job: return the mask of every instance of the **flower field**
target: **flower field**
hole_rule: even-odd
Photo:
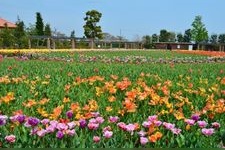
[[[9,53],[0,51],[0,87],[0,148],[23,148],[27,147],[42,148],[48,147],[53,148],[132,148],[218,148],[225,146],[225,61],[224,56],[216,57],[209,57],[200,55],[163,51],[127,51],[81,52],[45,52]]]

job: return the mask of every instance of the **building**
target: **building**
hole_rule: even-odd
[[[195,49],[194,46],[195,48],[195,44],[191,43],[183,42],[155,42],[154,45],[155,45],[155,49],[163,49],[176,50],[180,50],[178,49],[183,50],[191,50]]]
[[[0,18],[0,29],[5,28],[6,24],[8,28],[12,29],[16,28],[16,24],[15,24],[4,19]]]

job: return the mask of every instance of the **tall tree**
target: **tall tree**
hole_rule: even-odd
[[[152,43],[159,42],[158,39],[158,35],[157,34],[153,34],[152,37]]]
[[[184,42],[184,38],[182,33],[178,33],[177,36],[177,41],[180,42]]]
[[[86,18],[85,16],[84,21],[86,21],[85,25],[83,26],[84,30],[84,33],[87,38],[91,39],[91,48],[93,49],[94,44],[94,40],[97,39],[101,39],[103,38],[102,29],[101,31],[101,26],[97,26],[97,24],[100,20],[102,16],[102,14],[96,10],[93,10],[86,12]]]
[[[187,29],[186,31],[185,29],[184,37],[183,41],[186,42],[191,42],[191,29]]]
[[[225,42],[225,34],[220,34],[218,38],[218,42],[221,44],[224,44]]]
[[[144,37],[143,35],[142,40],[144,44],[144,48],[149,49],[151,48],[152,41],[151,40],[151,36],[147,35],[145,36]]]
[[[46,24],[45,26],[44,33],[45,36],[51,36],[52,34],[52,33],[51,29],[50,24]]]
[[[216,34],[212,34],[210,38],[210,43],[215,44],[218,42],[218,35]]]
[[[19,19],[19,16],[18,19],[16,23],[16,27],[14,31],[14,35],[16,44],[18,47],[19,48],[25,48],[27,45],[27,38],[25,28],[24,22]]]
[[[73,31],[75,30],[71,31],[71,35],[70,36],[71,38],[75,38],[75,31]]]
[[[168,32],[168,42],[175,42],[176,40],[176,33],[174,32]]]
[[[198,50],[199,48],[199,43],[207,40],[208,38],[208,32],[205,26],[202,21],[202,17],[200,16],[196,16],[194,22],[193,20],[191,32],[193,41],[195,41],[198,45]]]
[[[168,30],[163,29],[161,30],[160,31],[159,42],[168,42],[169,40],[170,33],[168,32],[166,31]]]
[[[1,43],[3,48],[12,48],[14,43],[15,37],[14,39],[13,31],[12,30],[8,28],[7,24],[5,24],[5,27],[1,30],[0,35],[0,36],[2,40],[2,42]]]
[[[42,17],[39,11],[38,13],[37,11],[36,16],[36,27],[35,25],[36,29],[37,35],[42,36],[44,35],[44,25]]]

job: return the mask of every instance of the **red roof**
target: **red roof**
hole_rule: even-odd
[[[8,27],[11,28],[16,28],[16,25],[15,24],[1,18],[0,19],[0,28],[4,28],[6,23]]]

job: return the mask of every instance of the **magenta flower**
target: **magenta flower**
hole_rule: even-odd
[[[110,126],[105,127],[103,128],[103,132],[110,131],[112,130]]]
[[[70,120],[73,116],[73,112],[71,110],[66,112],[66,115]]]
[[[180,134],[180,133],[182,130],[178,128],[172,128],[171,131],[175,134],[177,135]]]
[[[158,117],[157,115],[152,115],[154,116],[149,116],[148,119],[148,121],[152,122],[157,121]]]
[[[93,139],[94,142],[96,143],[100,142],[101,138],[98,136],[94,136]]]
[[[61,131],[69,129],[68,128],[68,126],[64,123],[58,123],[56,127],[57,129]]]
[[[86,121],[87,120],[82,119],[79,121],[80,127],[81,128],[85,128],[87,124]]]
[[[207,136],[209,136],[213,134],[214,133],[214,129],[212,128],[209,129],[203,128],[202,131],[203,134]]]
[[[55,129],[58,123],[58,121],[54,120],[52,121],[50,121],[50,125],[52,125]]]
[[[88,128],[91,130],[97,130],[99,126],[99,124],[97,123],[88,123]]]
[[[42,129],[38,131],[37,130],[37,135],[40,137],[46,136],[44,135],[48,132],[46,130]]]
[[[47,133],[53,133],[55,130],[56,129],[54,125],[49,125],[46,129]]]
[[[34,117],[29,117],[28,121],[26,122],[33,127],[37,126],[39,124],[40,120]]]
[[[41,119],[41,123],[44,125],[47,125],[49,123],[49,119],[44,119],[42,121]]]
[[[102,124],[104,122],[104,118],[102,117],[97,117],[96,119],[97,123]]]
[[[161,127],[162,121],[157,121],[159,120],[152,122],[157,126],[159,127],[160,125]]]
[[[73,130],[66,130],[66,134],[71,135],[69,136],[74,136],[75,132],[75,129],[71,129]]]
[[[147,133],[148,132],[145,132],[142,130],[138,132],[138,134],[140,137],[144,137]]]
[[[201,118],[200,117],[198,114],[194,114],[191,116],[191,120],[192,119],[196,121],[197,121]]]
[[[213,121],[212,126],[217,129],[220,128],[220,124],[218,122],[214,122]]]
[[[76,125],[75,122],[71,122],[67,123],[67,124],[69,128],[69,129],[73,129]]]
[[[25,122],[26,116],[24,115],[17,115],[16,120],[21,124]]]
[[[97,120],[94,118],[93,118],[89,120],[89,123],[97,123]]]
[[[199,121],[197,122],[200,128],[202,128],[206,127],[208,123],[204,121]]]
[[[175,124],[167,123],[168,122],[163,122],[163,126],[167,129],[171,130],[171,129],[175,128]]]
[[[124,122],[121,122],[117,123],[117,126],[121,129],[125,131],[126,129],[126,124]]]
[[[185,122],[189,125],[194,125],[195,124],[195,120],[190,119],[186,119]]]
[[[30,135],[34,135],[37,134],[38,130],[40,130],[36,127],[33,127],[30,132]]]
[[[93,112],[91,113],[93,117],[97,117],[101,115],[100,114],[99,112]]]
[[[6,120],[9,118],[5,115],[0,115],[0,126],[2,126],[6,124]]]
[[[10,135],[8,136],[7,137],[6,135],[5,140],[10,143],[14,143],[16,140],[16,136],[14,135]]]
[[[126,131],[130,132],[132,136],[134,129],[135,131],[135,125],[133,124],[129,124],[127,125],[126,125],[125,129],[126,127]]]
[[[112,131],[105,131],[103,134],[104,137],[108,139],[112,137],[113,133]]]
[[[62,139],[64,137],[64,133],[62,131],[58,131],[56,134],[56,136],[58,139]]]
[[[141,145],[146,145],[148,142],[148,138],[144,137],[140,137],[140,141]]]
[[[142,124],[142,126],[146,127],[144,128],[149,128],[152,123],[153,122],[148,121],[144,121]]]
[[[110,124],[111,123],[115,123],[119,121],[119,117],[117,116],[110,116],[109,119]]]

